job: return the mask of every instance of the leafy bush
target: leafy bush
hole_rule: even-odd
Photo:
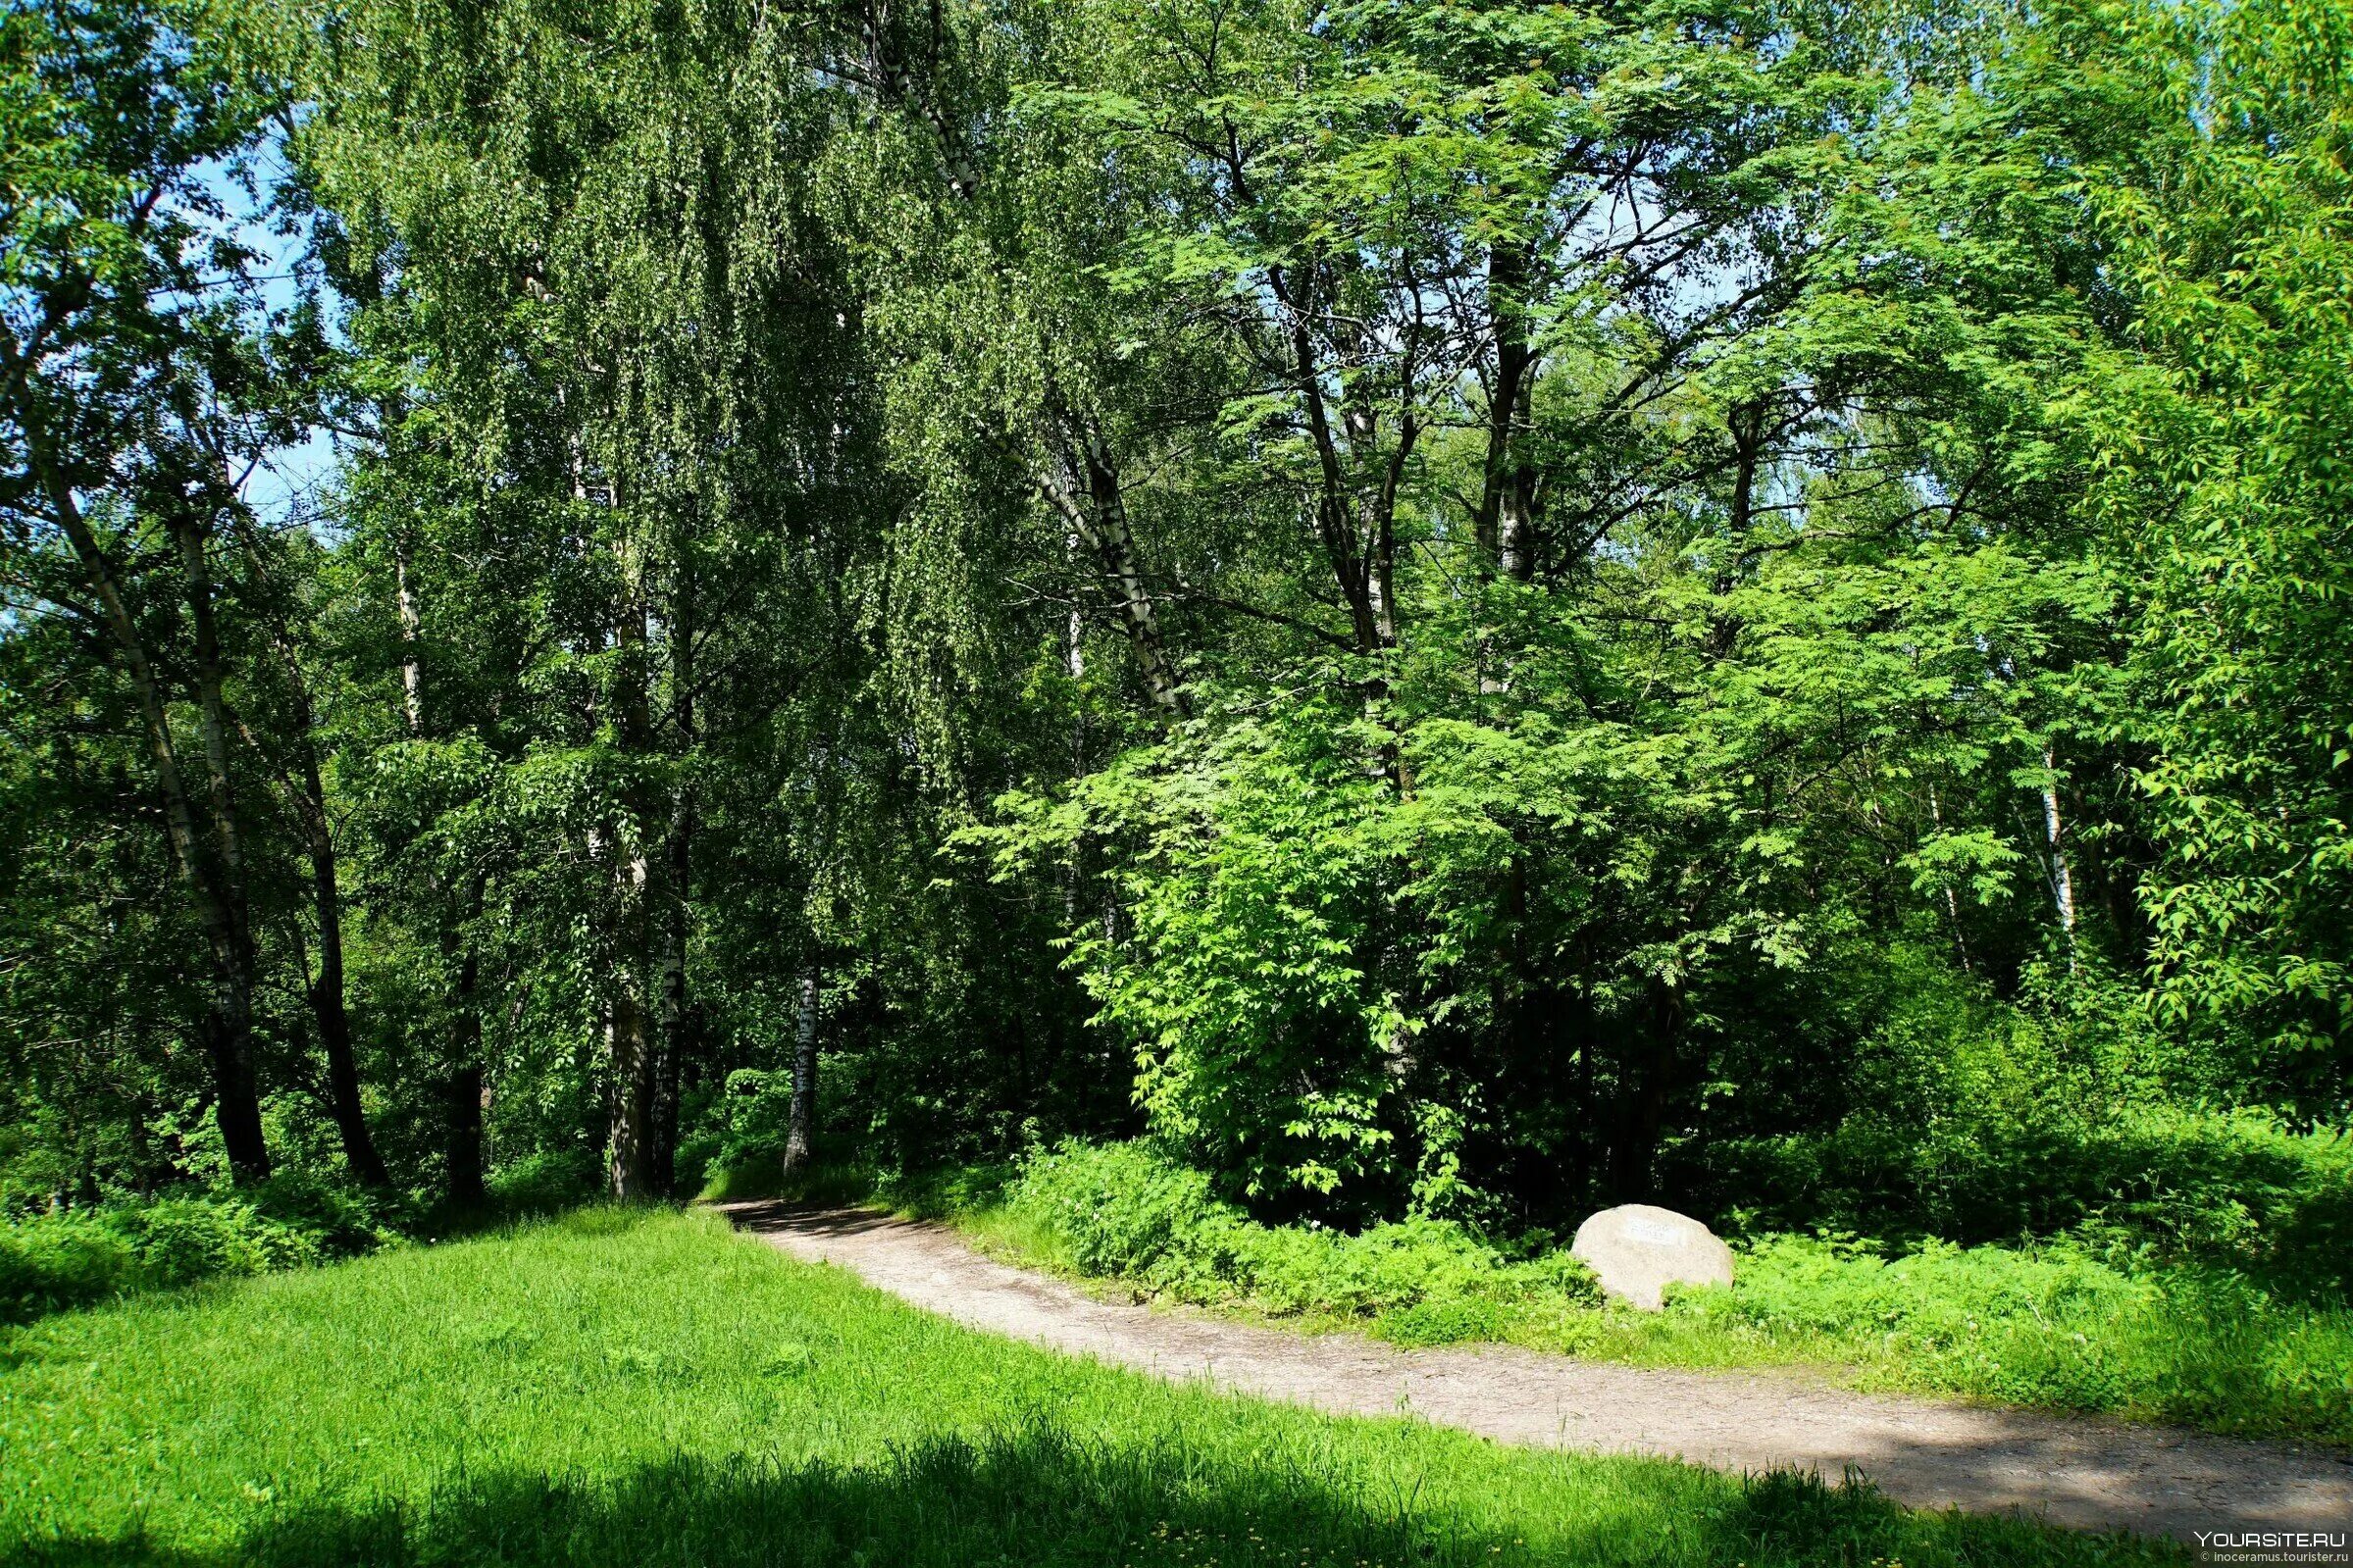
[[[338,1186],[305,1174],[283,1172],[256,1188],[243,1190],[258,1214],[309,1237],[323,1258],[338,1258],[366,1254],[395,1240],[414,1222],[409,1201],[399,1196]]]
[[[1872,987],[1856,987],[1878,1015],[1836,1112],[1808,1124],[1765,1093],[1757,1133],[1710,1139],[1678,1176],[1697,1213],[1728,1217],[1736,1234],[1825,1231],[1971,1243],[2074,1236],[2262,1275],[2268,1288],[2321,1301],[2353,1291],[2353,1138],[2327,1127],[2293,1127],[2259,1109],[2221,1110],[2181,1100],[2175,1090],[2189,1071],[2147,1030],[2131,990],[2088,961],[2080,974],[2031,973],[2023,998],[2006,1002],[1913,951],[1884,962]]]
[[[247,1193],[203,1193],[33,1214],[0,1227],[0,1321],[17,1321],[140,1290],[177,1287],[215,1277],[255,1275],[372,1250],[394,1237],[377,1216],[375,1199],[284,1178]]]
[[[2353,1441],[2353,1312],[2281,1299],[2239,1273],[2203,1267],[2154,1264],[2145,1253],[2108,1253],[2074,1240],[2023,1248],[1932,1243],[1891,1258],[1850,1239],[1775,1237],[1748,1246],[1732,1291],[1692,1292],[1676,1305],[1682,1314],[1730,1320],[1791,1344],[1821,1338],[1861,1350],[1910,1385],[1960,1391],[2021,1403],[2122,1411],[2226,1431],[2313,1433]]]
[[[1124,1279],[1185,1301],[1244,1301],[1277,1314],[1330,1313],[1378,1319],[1381,1332],[1418,1340],[1487,1337],[1501,1322],[1503,1305],[1539,1300],[1593,1303],[1600,1298],[1589,1270],[1560,1252],[1514,1263],[1493,1244],[1456,1222],[1416,1217],[1349,1234],[1311,1226],[1268,1227],[1214,1198],[1206,1176],[1166,1159],[1142,1141],[1102,1145],[1070,1141],[1029,1160],[1005,1195],[1013,1219],[1046,1236],[1065,1265],[1082,1273]]]
[[[263,1215],[249,1203],[199,1198],[173,1198],[117,1211],[109,1220],[132,1239],[139,1260],[138,1285],[181,1286],[218,1275],[254,1275],[318,1261],[322,1253],[314,1236]]]
[[[1750,1215],[1750,1230],[1809,1222],[1830,1228],[1981,1241],[2066,1234],[2149,1245],[2167,1255],[2260,1274],[2274,1289],[2315,1299],[2342,1299],[2353,1288],[2353,1141],[2334,1130],[2296,1132],[2258,1112],[2219,1113],[2155,1106],[2129,1108],[2093,1119],[2078,1113],[2026,1120],[1990,1115],[1982,1103],[1964,1098],[1925,1128],[1902,1127],[1882,1115],[1856,1116],[1828,1135],[1765,1140],[1721,1153],[1729,1189],[1805,1194],[1802,1214],[1788,1207]]]
[[[499,1167],[485,1184],[493,1206],[503,1212],[518,1215],[547,1214],[597,1195],[601,1185],[597,1155],[582,1147],[542,1149]]]
[[[16,1321],[113,1294],[138,1268],[137,1249],[130,1239],[91,1214],[74,1211],[40,1215],[0,1227],[0,1321]]]

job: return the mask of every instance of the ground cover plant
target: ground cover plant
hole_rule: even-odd
[[[269,1565],[771,1563],[1254,1565],[1565,1564],[2084,1564],[2173,1560],[2168,1547],[2123,1545],[1993,1520],[1906,1514],[1871,1495],[1780,1476],[1737,1480],[1666,1463],[1515,1451],[1405,1422],[1342,1422],[1157,1383],[958,1330],[825,1271],[789,1262],[710,1217],[595,1208],[496,1236],[126,1302],[10,1331],[0,1368],[0,1557],[34,1564]]]

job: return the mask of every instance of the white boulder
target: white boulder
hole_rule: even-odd
[[[1667,1209],[1646,1204],[1627,1204],[1598,1212],[1581,1224],[1572,1242],[1571,1254],[1591,1268],[1606,1293],[1644,1310],[1661,1310],[1664,1286],[1672,1284],[1730,1286],[1733,1280],[1732,1251],[1701,1222]]]

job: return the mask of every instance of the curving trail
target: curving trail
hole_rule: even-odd
[[[2353,1530],[2353,1460],[2317,1447],[1863,1393],[1786,1376],[1626,1367],[1497,1345],[1404,1349],[1352,1335],[1304,1336],[1196,1314],[1096,1300],[1063,1283],[981,1257],[948,1228],[858,1210],[761,1203],[721,1205],[736,1225],[801,1259],[844,1266],[874,1286],[965,1325],[1170,1379],[1203,1379],[1218,1388],[1346,1415],[1412,1415],[1508,1442],[1671,1456],[1731,1472],[1809,1467],[1835,1478],[1852,1466],[1895,1499],[1917,1507],[2021,1511],[2066,1527],[2170,1535],[2190,1542],[2197,1532]]]

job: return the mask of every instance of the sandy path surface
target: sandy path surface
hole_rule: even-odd
[[[844,1266],[872,1285],[965,1325],[1139,1370],[1344,1414],[1415,1416],[1510,1442],[1671,1456],[1732,1472],[1809,1466],[1833,1479],[1858,1468],[1889,1495],[1912,1506],[2021,1511],[2072,1528],[2132,1530],[2192,1540],[2196,1531],[2353,1530],[2353,1462],[2318,1448],[1862,1393],[1783,1376],[1632,1368],[1502,1346],[1404,1349],[1352,1335],[1303,1336],[1186,1312],[1099,1301],[1062,1283],[979,1256],[949,1229],[854,1210],[749,1203],[723,1206],[734,1222],[795,1257]]]

